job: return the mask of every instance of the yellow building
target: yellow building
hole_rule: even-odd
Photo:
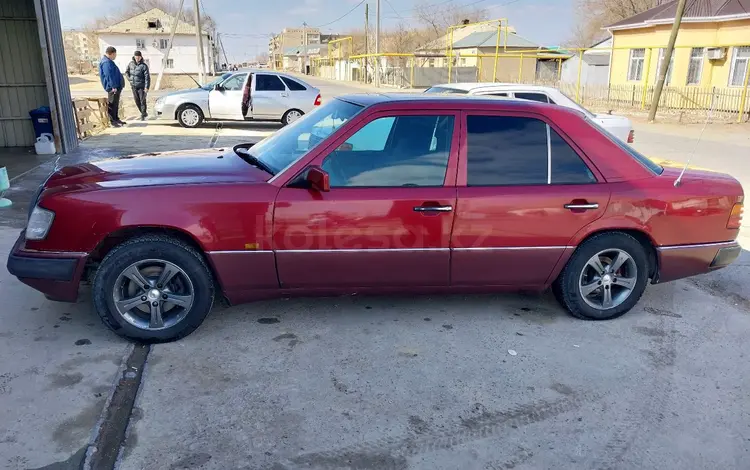
[[[717,1],[713,0],[688,0],[665,84],[671,87],[714,87],[727,89],[732,92],[746,85],[750,69],[750,0]],[[610,74],[610,85],[653,86],[656,82],[659,68],[675,17],[677,0],[673,0],[642,13],[614,24],[607,28],[613,36],[613,47]]]

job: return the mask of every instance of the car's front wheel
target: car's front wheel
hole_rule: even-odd
[[[563,306],[575,317],[588,320],[606,320],[616,318],[631,310],[637,303],[644,292],[648,281],[649,266],[646,251],[639,241],[627,234],[618,232],[597,235],[587,240],[579,246],[571,257],[563,271],[553,286],[554,293]]]
[[[93,286],[93,301],[98,314],[106,325],[119,335],[128,339],[146,342],[163,342],[177,340],[193,332],[203,321],[211,309],[214,301],[214,285],[211,272],[200,253],[182,241],[162,235],[147,235],[127,241],[116,247],[103,259],[95,275]]]
[[[187,128],[198,128],[203,122],[204,116],[200,108],[195,105],[189,104],[181,107],[177,113],[177,119],[181,126]]]

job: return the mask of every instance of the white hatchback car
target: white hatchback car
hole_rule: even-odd
[[[157,118],[177,120],[183,127],[194,128],[208,120],[221,121],[267,120],[280,121],[285,125],[290,124],[303,115],[311,111],[321,104],[320,90],[295,77],[280,72],[265,70],[243,70],[224,74],[212,82],[197,88],[178,91],[164,95],[156,101],[155,108]],[[243,107],[243,97],[246,87],[250,87],[250,94],[253,106]]]
[[[494,96],[530,100],[559,105],[580,111],[590,119],[613,135],[625,142],[634,143],[634,133],[632,122],[627,117],[608,114],[595,114],[585,109],[556,88],[543,86],[505,83],[456,83],[450,84],[436,85],[426,90],[427,93],[461,94]]]

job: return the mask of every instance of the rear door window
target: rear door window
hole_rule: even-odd
[[[514,97],[519,99],[523,99],[527,100],[540,102],[545,103],[549,103],[549,99],[547,95],[542,93],[526,92],[514,92]]]
[[[287,91],[284,85],[278,76],[272,75],[262,74],[258,74],[255,79],[256,79],[256,91]]]
[[[506,186],[560,184],[579,184],[596,183],[596,178],[585,163],[570,145],[553,129],[541,120],[523,117],[468,115],[467,120],[467,185],[472,186]]]

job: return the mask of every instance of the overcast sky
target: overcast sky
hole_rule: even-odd
[[[323,33],[334,33],[362,27],[364,23],[364,4],[358,5],[361,0],[202,0],[205,9],[217,22],[231,62],[238,62],[267,50],[269,35],[287,27],[301,26],[304,21],[313,27],[320,26]],[[386,29],[402,20],[408,24],[414,22],[414,6],[421,3],[438,4],[474,5],[488,9],[493,18],[506,17],[519,34],[537,43],[545,45],[557,45],[569,38],[574,19],[574,0],[382,0],[381,5],[382,28]],[[58,0],[63,28],[78,28],[93,18],[122,8],[127,0]],[[374,28],[375,0],[366,0],[370,5],[371,24]],[[343,15],[349,12],[354,7],[354,11],[337,21]]]

